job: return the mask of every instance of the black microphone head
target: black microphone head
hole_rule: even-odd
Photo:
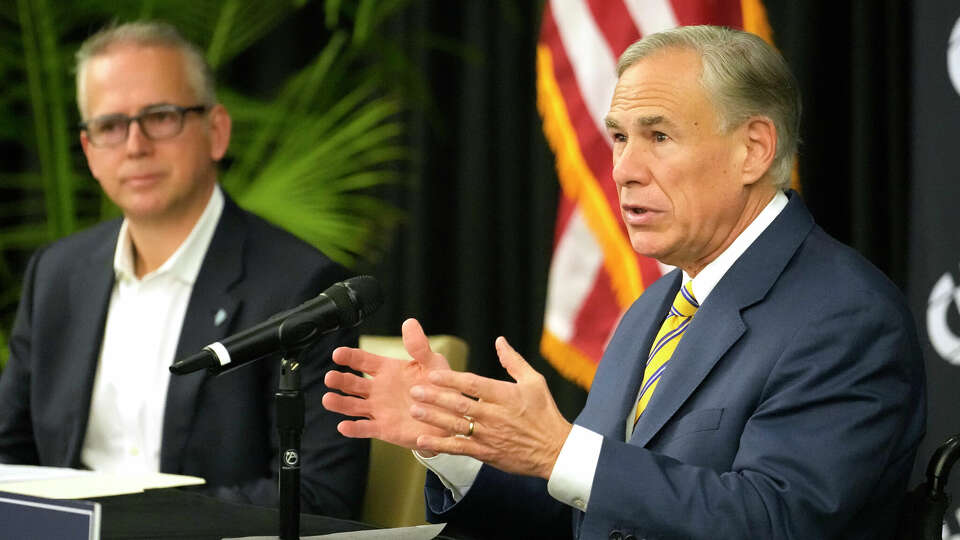
[[[382,292],[378,282],[371,276],[363,275],[354,277],[332,286],[324,292],[335,304],[340,318],[340,328],[347,328],[356,326],[380,307],[383,302]]]
[[[214,369],[221,365],[216,354],[206,348],[201,351],[189,357],[175,361],[169,368],[170,372],[177,375],[181,375],[204,369]]]

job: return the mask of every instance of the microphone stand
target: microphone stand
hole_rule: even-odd
[[[238,355],[236,366],[281,349],[283,353],[277,391],[275,395],[276,417],[279,439],[278,518],[279,538],[283,540],[299,540],[300,501],[301,439],[305,423],[305,405],[301,387],[301,354],[322,335],[335,330],[355,327],[382,304],[382,294],[376,280],[369,276],[357,276],[340,283],[335,283],[314,299],[305,302],[296,308],[276,314],[264,322],[225,339],[226,344],[217,341],[195,355],[174,362],[169,368],[172,373],[180,375],[206,368],[217,375],[232,368],[230,354],[229,347],[237,347]]]
[[[279,501],[278,505],[279,527],[279,539],[284,540],[299,540],[300,500],[300,455],[301,437],[304,427],[305,403],[301,388],[300,363],[299,358],[304,349],[285,352],[281,361],[281,369],[277,392],[275,396],[276,408],[276,416],[279,434]]]

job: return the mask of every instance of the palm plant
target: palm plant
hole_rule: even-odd
[[[405,0],[324,1],[326,42],[311,62],[280,85],[279,94],[271,99],[256,98],[221,86],[217,93],[234,118],[234,133],[228,158],[233,163],[220,175],[223,185],[241,205],[290,230],[349,267],[382,253],[386,230],[399,220],[399,211],[371,194],[371,188],[399,180],[398,165],[405,157],[397,84],[387,82],[398,67],[378,62],[372,53],[387,48],[378,26],[405,6]],[[73,125],[77,119],[70,65],[80,39],[109,20],[162,19],[173,23],[190,39],[206,47],[208,59],[216,72],[303,7],[307,0],[252,2],[236,0],[171,0],[128,3],[91,0],[58,3],[47,0],[20,0],[0,3],[0,97],[0,110],[9,111],[0,121],[0,185],[0,367],[7,353],[6,337],[19,294],[18,265],[35,248],[117,213],[86,171]]]

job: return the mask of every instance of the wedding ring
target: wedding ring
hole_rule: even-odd
[[[471,437],[474,432],[475,424],[471,419],[467,433],[464,435],[467,437]]]

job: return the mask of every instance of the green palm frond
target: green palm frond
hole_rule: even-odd
[[[211,64],[215,70],[259,40],[307,2],[300,0],[275,0],[256,2],[245,0],[146,0],[139,2],[116,2],[105,0],[75,0],[60,3],[72,13],[65,14],[65,19],[75,21],[79,18],[91,21],[92,27],[86,29],[87,34],[111,20],[122,22],[153,19],[168,21],[176,26],[188,39],[207,46]]]
[[[363,194],[368,189],[398,180],[395,165],[406,157],[406,151],[399,141],[403,131],[398,115],[401,109],[395,98],[379,96],[375,85],[368,83],[354,89],[320,112],[307,106],[301,96],[314,94],[309,87],[323,84],[323,78],[316,75],[327,58],[322,51],[315,63],[293,78],[279,100],[254,106],[248,101],[243,109],[251,115],[237,118],[238,132],[253,125],[245,123],[252,118],[270,118],[270,125],[257,136],[249,139],[239,133],[234,152],[241,156],[222,181],[244,207],[292,231],[343,264],[353,266],[359,256],[373,259],[384,248],[382,229],[391,227],[399,218],[399,213],[383,202]],[[242,145],[248,142],[251,150],[245,151]]]
[[[0,372],[4,368],[8,359],[9,355],[9,350],[7,346],[7,339],[5,331],[0,327]]]
[[[69,151],[67,114],[62,106],[68,95],[64,88],[63,67],[60,62],[58,47],[59,37],[53,25],[53,18],[45,0],[18,0],[26,69],[34,122],[34,133],[47,205],[47,227],[49,235],[54,238],[73,232],[76,227],[73,188],[75,181]]]

